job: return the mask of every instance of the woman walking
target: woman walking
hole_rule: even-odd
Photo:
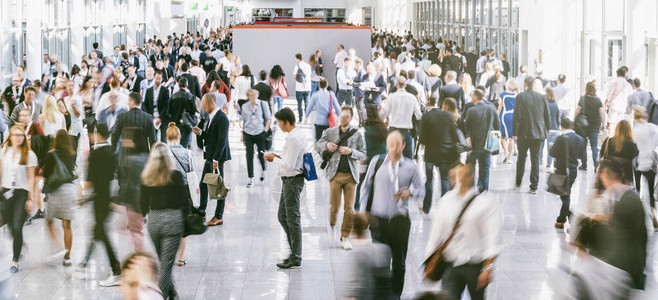
[[[182,209],[186,206],[186,200],[188,196],[188,190],[185,186],[182,173],[174,168],[174,159],[168,146],[162,143],[156,143],[151,151],[141,176],[142,183],[140,199],[141,211],[143,215],[150,214],[147,224],[148,230],[158,256],[161,268],[158,277],[158,283],[165,298],[177,299],[178,295],[174,286],[172,270],[183,234],[184,228]]]
[[[54,140],[52,149],[46,156],[43,171],[43,176],[45,180],[44,189],[46,196],[46,222],[49,233],[53,241],[56,245],[56,249],[62,249],[61,245],[58,241],[58,237],[53,226],[53,218],[61,219],[64,236],[64,250],[53,253],[49,260],[53,261],[59,259],[62,251],[64,254],[63,266],[67,267],[71,265],[70,254],[73,240],[71,228],[71,220],[73,220],[74,214],[73,207],[77,192],[74,182],[73,170],[75,165],[75,153],[73,150],[71,140],[68,134],[65,130],[59,130],[56,135]],[[65,168],[61,169],[62,164]]]
[[[270,72],[270,76],[268,84],[272,87],[272,93],[274,105],[273,106],[273,114],[282,109],[283,100],[287,98],[289,95],[287,88],[285,79],[285,75],[280,65],[275,65]]]
[[[19,271],[19,260],[23,246],[23,235],[22,230],[28,211],[31,211],[33,205],[32,200],[35,169],[38,163],[36,155],[30,149],[25,131],[22,126],[16,125],[10,129],[10,135],[3,144],[2,149],[2,160],[0,160],[0,182],[2,187],[1,196],[4,203],[4,207],[3,222],[7,223],[13,238],[13,257],[10,272],[15,273]]]
[[[622,164],[624,175],[622,182],[626,184],[632,184],[633,174],[632,162],[638,155],[638,148],[633,137],[631,126],[627,120],[622,120],[616,125],[614,136],[607,138],[604,141],[601,148],[600,159],[603,159],[613,157],[621,158],[620,163]]]
[[[502,137],[501,142],[503,150],[502,154],[504,157],[503,163],[512,163],[511,160],[514,150],[513,127],[513,118],[515,99],[519,91],[519,86],[515,79],[512,78],[507,81],[507,89],[500,96],[498,103],[498,115],[500,116],[501,132]]]

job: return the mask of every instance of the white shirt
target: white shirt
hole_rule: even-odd
[[[287,177],[295,176],[303,173],[303,156],[306,150],[306,145],[307,143],[305,135],[299,127],[294,127],[289,133],[283,148],[281,156],[283,158],[276,158],[272,161],[278,165],[279,165],[280,176]]]
[[[656,166],[658,163],[656,150],[658,149],[658,126],[646,122],[640,123],[634,122],[632,132],[639,151],[637,158],[638,165],[637,169],[640,171],[646,171],[655,170]]]
[[[302,71],[305,77],[305,79],[303,83],[295,81],[295,91],[297,92],[310,91],[311,89],[311,68],[309,64],[303,61],[302,60],[299,64],[295,65],[293,72],[293,76],[297,77],[296,76],[299,67]]]
[[[415,115],[417,119],[421,119],[422,115],[419,104],[415,97],[409,93],[403,90],[399,90],[390,95],[387,99],[382,102],[379,114],[380,118],[384,119],[389,118],[389,127],[392,127],[400,129],[413,129],[412,119],[412,115]]]
[[[418,91],[418,95],[422,104],[424,105],[427,102],[426,91],[425,89],[421,84],[414,80],[407,80],[407,84],[413,86]]]
[[[462,217],[459,226],[453,238],[446,247],[444,253],[445,258],[448,262],[452,262],[454,266],[458,266],[470,263],[480,263],[489,258],[499,255],[502,247],[501,238],[502,224],[498,201],[480,194],[475,198]],[[441,244],[447,239],[450,234],[458,216],[470,198],[478,192],[476,187],[471,188],[465,195],[459,195],[459,187],[455,187],[442,198],[437,207],[432,209],[433,221],[432,229],[426,250],[427,258]]]
[[[76,94],[71,97],[75,100],[74,105],[70,105],[67,101],[66,104],[67,108],[70,113],[71,117],[71,126],[69,134],[73,136],[76,136],[82,132],[83,121],[85,114],[82,103],[82,98]],[[76,116],[73,110],[72,106],[75,106],[80,115]]]
[[[344,67],[344,61],[348,54],[345,50],[341,50],[340,52],[336,53],[333,63],[337,66],[337,68],[343,69]]]
[[[347,83],[352,83],[357,74],[354,70],[348,71],[344,69],[339,69],[337,73],[337,77],[338,85],[340,90],[352,90],[352,86]]]
[[[232,64],[229,59],[226,56],[222,56],[218,61],[222,64],[222,68],[225,72],[229,72]]]
[[[237,99],[242,100],[247,100],[247,93],[250,88],[251,90],[251,83],[252,77],[240,76],[236,78],[235,82],[235,86],[237,93]],[[254,85],[256,82],[254,78],[254,80]]]
[[[1,184],[3,188],[13,188],[29,190],[29,185],[27,172],[27,167],[36,167],[38,163],[37,157],[33,151],[28,151],[27,165],[19,165],[21,155],[17,154],[14,160],[13,155],[13,148],[8,146],[2,149],[2,173]]]

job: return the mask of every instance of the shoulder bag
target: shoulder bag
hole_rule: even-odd
[[[329,103],[330,101],[328,116],[328,124],[330,128],[335,127],[337,124],[338,117],[336,113],[333,108],[333,99],[331,95],[331,91],[328,91],[329,95]]]
[[[276,89],[276,90],[280,97],[284,98],[284,99],[289,97],[289,93],[285,84],[285,81],[283,77],[279,78],[279,80],[280,82]]]
[[[434,281],[439,281],[448,267],[450,263],[445,260],[443,254],[447,246],[454,237],[458,228],[459,228],[461,219],[467,209],[476,197],[481,194],[477,193],[471,197],[462,209],[455,222],[452,229],[450,234],[446,240],[438,246],[430,256],[425,260],[424,265],[424,277],[429,280]]]
[[[552,172],[549,176],[547,180],[547,192],[560,196],[565,196],[570,194],[570,190],[571,186],[567,175],[559,174]],[[566,164],[568,164],[569,158],[569,145],[567,140],[566,142]]]
[[[320,167],[321,169],[325,169],[328,163],[335,152],[330,152],[327,150],[325,150],[321,153],[323,161]],[[357,129],[352,129],[345,135],[341,138],[337,144],[338,147],[343,146],[348,140],[348,139],[358,131]]]
[[[589,126],[589,122],[585,114],[585,107],[586,107],[585,103],[583,103],[583,106],[578,116],[576,116],[574,123],[576,129],[581,130],[587,129]],[[583,102],[584,102],[584,98],[583,96]]]
[[[308,152],[303,155],[303,172],[304,176],[307,181],[313,181],[318,179],[314,161],[312,154],[312,153]]]
[[[259,149],[259,151],[261,150],[265,151],[266,150],[270,150],[272,146],[272,133],[271,124],[267,131],[264,131],[265,139],[265,149]],[[258,100],[260,103],[261,108],[264,122],[263,120],[264,126],[266,122],[267,122],[265,113],[265,103],[262,101]]]
[[[52,191],[58,188],[62,185],[66,183],[70,183],[74,181],[77,177],[73,173],[64,163],[61,159],[56,151],[52,151],[53,156],[55,161],[52,172],[47,179],[47,185]]]

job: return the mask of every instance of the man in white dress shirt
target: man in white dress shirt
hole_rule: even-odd
[[[306,150],[306,138],[302,130],[295,126],[295,117],[294,113],[290,108],[286,107],[278,111],[275,115],[281,130],[288,133],[281,155],[273,153],[269,153],[264,156],[267,161],[276,163],[279,167],[280,174],[282,182],[282,188],[278,212],[278,219],[285,232],[291,251],[290,256],[282,262],[277,264],[278,268],[287,269],[301,266],[302,254],[302,233],[300,221],[300,195],[303,189],[304,185],[303,156]]]
[[[491,281],[494,262],[501,250],[501,234],[502,226],[498,201],[493,200],[479,194],[478,189],[474,184],[474,160],[452,170],[456,173],[458,185],[443,197],[436,208],[432,210],[435,214],[433,218],[433,226],[426,251],[428,257],[443,243],[449,238],[461,212],[464,211],[454,235],[443,251],[443,257],[450,266],[445,271],[442,278],[442,290],[446,291],[452,299],[460,299],[465,287],[467,287],[472,300],[484,299],[485,288]]]
[[[408,158],[413,158],[414,140],[411,131],[413,127],[412,117],[414,116],[418,119],[421,119],[422,115],[419,102],[413,95],[405,91],[406,84],[406,78],[402,75],[398,77],[396,85],[397,90],[389,95],[387,99],[382,102],[379,115],[382,120],[389,119],[389,131],[398,130],[403,136],[405,140],[405,147],[403,155]]]
[[[298,53],[295,55],[296,63],[293,71],[293,75],[295,79],[295,91],[298,108],[298,114],[300,124],[303,120],[303,112],[305,111],[308,104],[310,91],[311,91],[311,66],[303,60],[302,54]],[[303,102],[304,106],[302,109],[302,103]]]

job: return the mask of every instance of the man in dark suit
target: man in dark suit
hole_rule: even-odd
[[[157,142],[155,138],[155,130],[152,116],[140,110],[142,99],[141,94],[132,92],[129,96],[128,107],[129,105],[129,111],[118,115],[111,137],[112,143],[112,150],[116,151],[120,137],[121,137],[123,129],[133,127],[140,128],[145,138],[148,149]]]
[[[548,104],[545,96],[532,90],[534,78],[530,77],[525,77],[524,84],[525,91],[518,94],[516,99],[513,120],[513,137],[517,140],[518,152],[518,159],[516,169],[516,188],[520,188],[525,169],[525,166],[528,150],[530,151],[531,161],[530,186],[530,193],[536,194],[538,186],[538,182],[540,151],[547,136],[548,130],[550,126],[550,116]]]
[[[162,87],[163,76],[162,72],[156,72],[154,76],[154,86],[146,90],[144,101],[142,105],[142,110],[152,116],[155,121],[155,126],[161,126],[165,124],[160,130],[160,141],[166,142],[166,126],[172,119],[169,109],[169,97],[170,99],[169,91],[166,87]]]
[[[449,71],[451,70],[456,72],[457,74],[456,78],[459,78],[462,73],[464,68],[463,66],[463,62],[462,58],[455,55],[454,54],[452,48],[448,47],[446,51],[448,55],[444,60],[445,71]]]
[[[181,131],[181,140],[180,144],[185,148],[188,148],[191,132],[191,126],[195,126],[185,121],[184,114],[186,113],[190,116],[195,116],[197,112],[195,97],[188,91],[188,83],[186,77],[179,77],[178,81],[179,91],[175,93],[171,96],[171,100],[169,104],[169,112],[171,116],[171,119]]]
[[[200,90],[200,86],[197,77],[193,75],[189,74],[189,66],[187,63],[183,63],[180,68],[183,73],[180,76],[187,79],[187,86],[189,90],[195,97],[200,98],[202,97]]]
[[[140,91],[140,87],[141,83],[144,78],[136,73],[136,66],[132,65],[128,67],[128,75],[126,79],[123,81],[128,84],[126,85],[128,86],[124,85],[130,92],[134,92],[139,93]]]
[[[462,87],[458,84],[456,80],[458,74],[454,71],[448,71],[445,76],[446,84],[439,89],[439,93],[440,97],[439,102],[439,107],[442,107],[445,99],[450,98],[455,99],[458,111],[463,111],[465,106],[465,100],[464,91]]]
[[[194,127],[192,130],[197,137],[197,143],[200,148],[204,150],[204,158],[205,160],[201,178],[217,169],[222,177],[224,177],[224,163],[231,159],[230,150],[228,140],[229,122],[227,117],[216,104],[215,96],[211,93],[204,95],[202,102],[203,111],[208,114],[209,118],[203,120],[199,123],[199,127]],[[223,216],[225,199],[218,199],[217,204],[213,218],[208,222],[208,226],[214,226],[223,224]],[[208,199],[208,187],[201,180],[200,185],[200,203],[199,210],[205,215]]]
[[[22,79],[15,75],[12,79],[12,84],[5,89],[2,95],[2,100],[8,109],[6,114],[11,114],[13,111],[15,106],[20,103],[24,101],[24,97],[23,88],[21,85]]]
[[[479,57],[475,51],[475,48],[476,47],[472,46],[469,48],[469,52],[465,53],[464,56],[466,57],[466,61],[465,72],[469,74],[471,76],[471,80],[474,82],[475,79],[477,74],[476,72],[477,62],[479,58]]]
[[[483,101],[484,91],[477,89],[472,92],[471,102],[473,106],[465,112],[464,125],[464,135],[469,138],[472,150],[468,156],[466,161],[473,161],[477,160],[478,170],[478,180],[477,185],[480,192],[488,191],[491,157],[491,153],[485,148],[488,135],[491,130],[500,130],[500,123],[496,111],[495,106],[487,104]]]
[[[420,124],[420,143],[425,145],[425,164],[427,179],[425,186],[426,191],[422,210],[427,214],[431,209],[433,189],[433,169],[438,166],[441,180],[441,197],[450,190],[448,178],[449,171],[459,158],[459,154],[456,147],[456,130],[452,113],[440,109],[440,107],[436,107],[437,101],[436,97],[431,95],[428,100],[427,107],[428,111],[422,116]],[[444,101],[454,102],[454,99],[449,98]]]
[[[569,180],[569,188],[570,190],[577,176],[578,158],[582,157],[582,153],[585,148],[585,143],[583,138],[576,134],[573,128],[573,124],[571,120],[565,117],[561,119],[562,134],[556,140],[549,152],[550,156],[555,158],[555,174],[567,175]],[[567,195],[560,196],[562,203],[559,215],[556,220],[555,227],[560,229],[564,228],[564,224],[572,213],[569,211],[570,203],[570,193]]]

